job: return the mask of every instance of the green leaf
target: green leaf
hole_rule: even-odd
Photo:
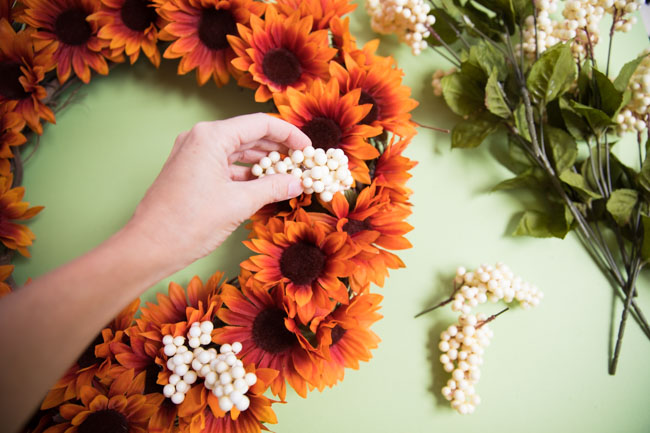
[[[552,213],[545,213],[534,210],[528,210],[524,212],[513,234],[516,236],[529,236],[541,238],[555,237],[560,238],[564,238],[570,229],[571,225],[571,216],[567,217],[567,213],[564,206],[555,206],[548,210]]]
[[[636,206],[638,199],[638,194],[637,190],[621,188],[613,191],[608,200],[606,206],[607,210],[620,227],[626,225],[629,221],[635,206]]]
[[[459,115],[463,116],[472,114],[484,107],[484,92],[482,86],[479,86],[477,82],[462,71],[443,77],[441,81],[444,99],[452,111]]]
[[[648,54],[644,54],[629,62],[624,65],[621,69],[618,76],[614,81],[614,85],[616,89],[620,92],[624,92],[627,88],[629,81],[634,73],[638,66]]]
[[[571,169],[575,163],[578,154],[577,145],[573,138],[563,130],[549,126],[545,126],[544,130],[545,134],[545,140],[547,147],[551,148],[556,171],[558,174]]]
[[[464,120],[455,125],[452,131],[452,148],[473,148],[478,146],[491,134],[497,129],[499,124],[495,121],[496,119],[486,116],[478,116],[465,120]]]
[[[486,77],[491,75],[496,68],[498,76],[497,77],[499,81],[504,81],[508,74],[508,70],[506,66],[506,61],[504,56],[494,45],[483,40],[481,40],[471,47],[470,50],[469,60],[471,63],[478,64],[485,73]]]
[[[650,193],[650,158],[646,149],[646,156],[644,161],[641,167],[638,177],[640,185],[644,188],[646,192]],[[648,142],[650,142],[650,138]]]
[[[524,188],[537,189],[544,188],[547,180],[543,171],[535,167],[532,167],[512,178],[500,182],[492,188],[492,192]]]
[[[561,115],[567,130],[575,139],[582,140],[591,133],[589,126],[583,118],[578,114],[575,111],[568,102],[564,98],[560,98],[559,103]]]
[[[531,1],[527,0],[510,0],[511,9],[514,13],[516,21],[520,23],[527,17],[533,14],[533,5]]]
[[[448,44],[451,44],[456,41],[458,37],[452,26],[456,27],[457,29],[460,27],[450,15],[445,10],[438,8],[431,10],[431,15],[435,16],[435,22],[432,27],[444,42]],[[442,45],[433,35],[427,38],[428,45],[437,46]]]
[[[601,196],[597,193],[592,190],[585,179],[581,174],[575,173],[571,171],[565,171],[559,174],[560,179],[568,185],[574,188],[587,196],[591,198],[601,198]]]
[[[532,95],[538,100],[549,102],[567,91],[575,80],[577,75],[577,68],[572,55],[571,49],[569,43],[559,44],[544,52],[531,68],[527,81],[527,86]]]
[[[593,72],[598,92],[599,104],[595,106],[611,117],[617,112],[620,107],[623,97],[623,92],[618,91],[610,79],[598,70],[594,69]]]
[[[512,113],[504,97],[503,91],[497,78],[498,74],[496,69],[494,69],[488,80],[485,90],[485,104],[489,111],[494,114],[505,119],[511,118]]]
[[[520,135],[530,142],[532,139],[526,116],[525,105],[522,103],[515,109],[514,113],[514,117],[515,125]]]
[[[583,116],[587,121],[593,132],[599,135],[609,126],[615,125],[611,118],[604,112],[595,108],[585,105],[575,101],[570,101],[570,104],[574,111]]]
[[[641,219],[643,227],[643,241],[641,247],[641,255],[646,261],[650,259],[650,216],[641,215]]]

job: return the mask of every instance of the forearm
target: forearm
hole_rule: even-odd
[[[0,347],[9,348],[0,359],[0,386],[6,398],[0,408],[0,418],[9,432],[17,430],[36,407],[46,392],[65,371],[105,325],[129,303],[156,282],[174,272],[176,268],[168,251],[161,251],[152,241],[145,238],[136,230],[127,226],[97,248],[74,261],[28,284],[0,301]]]

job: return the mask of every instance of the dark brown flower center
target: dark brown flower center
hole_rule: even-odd
[[[103,338],[101,334],[99,334],[80,356],[77,361],[78,366],[82,369],[101,362],[101,360],[95,356],[95,347],[100,344],[104,342]]]
[[[111,409],[107,409],[90,413],[85,420],[81,423],[77,429],[78,433],[129,433],[129,428],[128,421],[125,416],[121,413]]]
[[[321,250],[317,246],[303,241],[299,241],[285,249],[280,260],[280,269],[283,275],[297,285],[311,284],[321,273],[325,264],[325,256]]]
[[[343,230],[352,236],[362,231],[367,230],[372,230],[372,226],[369,224],[368,219],[362,221],[351,219],[349,219],[347,223],[343,225]]]
[[[200,39],[204,45],[213,50],[220,50],[230,47],[226,36],[230,34],[237,34],[236,22],[232,14],[229,10],[209,8],[204,8],[199,21],[199,27],[198,31]]]
[[[14,62],[2,62],[0,65],[0,94],[6,98],[15,100],[20,99],[24,99],[30,95],[24,90],[23,85],[19,82],[19,78],[23,75],[20,69],[20,63]]]
[[[69,45],[81,45],[87,42],[93,32],[90,25],[86,20],[87,14],[82,8],[72,8],[61,13],[57,18],[55,24],[55,33],[58,39],[62,42]]]
[[[362,90],[359,100],[359,105],[368,104],[372,104],[372,108],[364,118],[359,122],[362,124],[370,124],[379,118],[379,109],[375,99],[369,94]]]
[[[146,368],[145,379],[145,383],[144,394],[156,393],[162,393],[162,385],[157,383],[158,374],[161,370],[159,366],[153,362]]]
[[[331,333],[331,337],[332,341],[331,346],[339,342],[346,332],[346,329],[340,326],[341,325],[337,325],[332,329]]]
[[[252,336],[254,343],[264,351],[275,354],[281,353],[295,345],[297,342],[296,336],[285,327],[284,320],[287,317],[286,312],[278,308],[271,308],[261,311],[255,318],[252,329]]]
[[[147,0],[126,0],[123,5],[120,12],[122,21],[129,29],[140,32],[146,30],[150,25],[156,21],[157,14],[155,10],[152,6],[151,8],[152,2]]]
[[[286,48],[281,47],[270,50],[265,55],[262,64],[263,71],[266,77],[274,83],[281,86],[288,86],[298,81],[302,73],[302,68],[299,60],[295,54]]]
[[[332,148],[338,148],[340,143],[342,132],[340,128],[336,122],[329,118],[323,117],[315,117],[302,126],[301,130],[311,139],[312,146],[316,148],[321,148],[325,150]]]

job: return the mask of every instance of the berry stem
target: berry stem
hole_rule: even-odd
[[[497,313],[490,316],[486,319],[477,324],[476,329],[480,328],[484,325],[494,320],[500,315],[504,313],[509,310],[509,307],[507,307]]]
[[[414,318],[416,318],[427,313],[444,306],[448,304],[453,301],[454,297],[458,291],[460,287],[455,285],[454,289],[450,296],[446,299],[437,304],[422,311],[415,315]]]

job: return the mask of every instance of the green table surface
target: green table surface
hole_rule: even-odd
[[[414,212],[408,221],[416,228],[407,235],[414,247],[399,254],[408,267],[392,272],[384,287],[374,289],[383,295],[382,319],[372,328],[383,339],[372,360],[357,370],[347,370],[343,383],[322,392],[314,391],[304,400],[290,390],[286,404],[274,405],[280,423],[270,428],[279,433],[414,432],[650,432],[650,343],[632,321],[627,328],[617,376],[606,374],[613,320],[618,323],[620,303],[614,300],[612,289],[573,234],[563,240],[510,237],[521,203],[517,197],[503,193],[489,193],[491,186],[510,175],[484,148],[472,151],[450,150],[450,136],[422,129],[405,153],[418,162],[410,182]],[[133,66],[117,66],[108,77],[94,76],[90,85],[81,88],[77,101],[57,116],[57,126],[47,126],[37,151],[25,166],[26,201],[45,206],[45,210],[27,225],[37,234],[30,259],[16,258],[16,282],[37,277],[98,245],[124,224],[165,161],[176,136],[198,122],[269,109],[268,105],[254,103],[252,92],[232,84],[220,89],[210,83],[198,88],[194,75],[176,76],[176,61],[164,61],[158,71],[144,60]],[[495,335],[486,352],[481,379],[476,388],[483,401],[473,415],[461,416],[451,409],[439,392],[448,377],[439,364],[438,335],[456,318],[449,309],[413,319],[415,313],[447,296],[456,266],[472,267],[499,261],[507,263],[515,273],[542,289],[546,296],[538,308],[526,311],[515,307],[491,325]],[[458,120],[432,92],[430,85],[432,71],[449,65],[432,51],[415,58],[392,37],[382,37],[381,54],[394,56],[405,73],[405,81],[420,104],[413,114],[418,122],[450,128]],[[170,280],[185,285],[194,274],[204,279],[220,268],[232,277],[249,252],[241,243],[247,234],[241,227],[216,252],[149,289],[142,299],[153,300],[156,292],[165,291]],[[617,35],[613,59],[614,71],[649,44],[640,23],[627,35]],[[374,38],[362,4],[352,15],[352,30],[361,43]],[[650,313],[650,279],[646,273],[640,280],[639,303]],[[485,312],[497,312],[502,306],[487,304]]]

